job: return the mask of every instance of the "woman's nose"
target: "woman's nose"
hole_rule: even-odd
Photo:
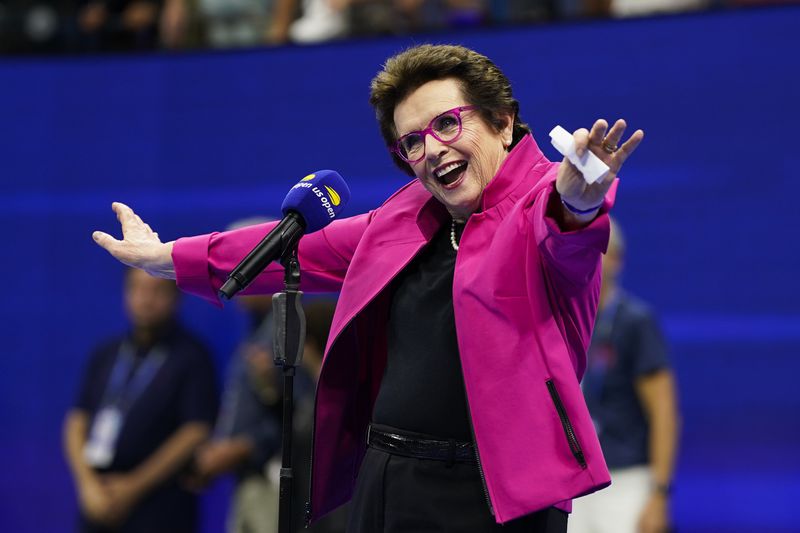
[[[429,134],[425,138],[425,156],[430,161],[437,161],[446,153],[448,145],[444,144],[433,136]]]

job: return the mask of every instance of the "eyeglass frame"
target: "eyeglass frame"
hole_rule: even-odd
[[[463,122],[461,114],[464,111],[474,110],[480,107],[476,105],[463,105],[444,111],[432,118],[425,129],[412,131],[405,134],[397,139],[394,144],[390,147],[390,151],[409,164],[414,164],[424,159],[426,152],[425,139],[428,134],[432,135],[435,139],[444,144],[448,145],[458,140],[463,132]],[[454,114],[458,122],[459,130],[453,139],[446,141],[440,138],[434,130],[433,125],[436,120],[447,114]],[[414,160],[410,160],[402,154],[401,141],[405,138],[414,134],[422,136],[423,150],[421,156]]]

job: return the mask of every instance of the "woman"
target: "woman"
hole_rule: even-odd
[[[573,133],[579,154],[590,149],[612,169],[606,179],[589,186],[569,160],[553,164],[544,157],[521,119],[507,79],[489,59],[463,47],[423,45],[393,56],[372,82],[371,98],[383,136],[397,164],[415,179],[370,213],[334,222],[324,230],[305,236],[299,246],[304,291],[341,291],[318,387],[309,518],[313,520],[354,496],[349,531],[513,531],[564,532],[572,498],[609,485],[609,476],[579,386],[598,300],[600,255],[605,249],[616,173],[644,136],[639,130],[617,149],[626,125],[620,119],[609,130],[605,120]],[[270,225],[164,243],[126,205],[114,204],[125,237],[121,242],[97,231],[95,240],[120,260],[161,276],[176,277],[180,288],[217,302],[216,292],[237,262],[258,242]],[[247,292],[260,293],[281,289],[282,269],[276,264],[260,275]]]

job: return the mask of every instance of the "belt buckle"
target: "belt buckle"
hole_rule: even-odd
[[[371,434],[371,428],[372,428],[371,424],[368,424],[368,427],[366,433],[366,443],[367,447],[369,447]]]

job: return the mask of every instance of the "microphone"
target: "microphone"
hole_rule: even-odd
[[[317,231],[329,224],[342,210],[350,197],[350,191],[346,183],[337,172],[330,170],[321,170],[305,177],[292,187],[282,203],[281,210],[284,216],[277,225],[261,241],[233,270],[219,291],[220,298],[228,300],[246,287],[274,260],[278,260],[295,247],[303,234]]]

